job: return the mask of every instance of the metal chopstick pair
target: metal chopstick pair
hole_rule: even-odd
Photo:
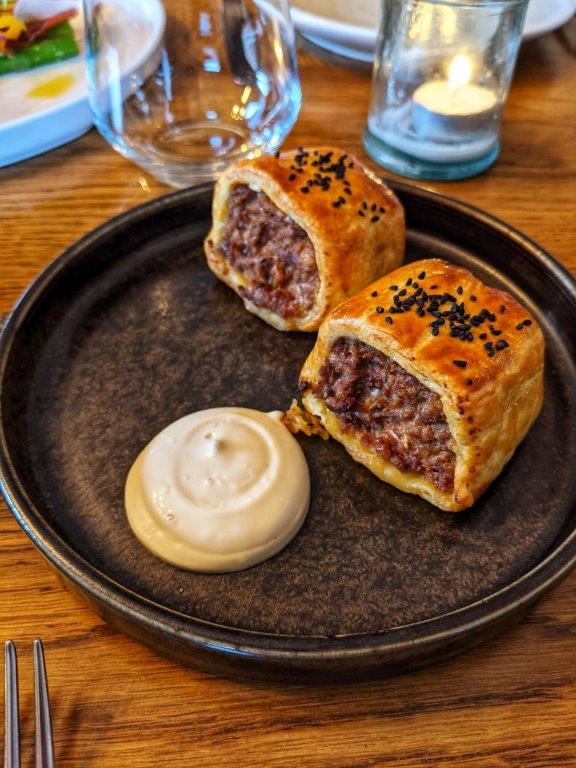
[[[40,639],[35,639],[34,644],[35,718],[35,743],[36,747],[35,768],[54,768],[52,733],[47,681],[43,647]],[[18,701],[18,677],[16,649],[12,641],[7,641],[5,645],[5,737],[4,768],[20,768],[19,708]]]

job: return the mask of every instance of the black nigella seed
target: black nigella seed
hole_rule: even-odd
[[[493,357],[495,353],[494,351],[495,350],[491,348],[487,350],[488,357]]]
[[[376,203],[373,203],[371,207],[371,212],[376,212],[377,208],[378,207]]]
[[[297,177],[297,175],[293,173],[294,174],[290,174],[288,178],[289,181],[294,181]]]
[[[467,362],[463,360],[452,360],[453,364],[461,368],[466,368],[467,366]]]
[[[280,151],[276,151],[274,155],[277,160],[280,156]]]
[[[302,193],[307,194],[309,193],[309,188],[307,187],[301,187],[300,190]]]
[[[414,290],[417,290],[419,288],[419,284],[417,282],[413,282],[413,286],[412,286]]]
[[[304,170],[302,168],[298,168],[296,169],[297,173],[302,174],[304,173]]]
[[[505,313],[506,309],[505,305],[500,305],[499,310],[499,311],[501,314]]]
[[[492,329],[491,332],[493,336],[497,336],[501,335],[502,331],[497,329]]]
[[[370,219],[371,223],[375,223],[379,221],[379,217],[378,216],[374,216]]]
[[[367,210],[368,206],[366,202],[362,202],[362,206],[361,206],[364,211]]]
[[[470,342],[473,341],[473,335],[471,332],[467,332],[466,336],[466,340]]]
[[[339,202],[342,204],[346,203],[345,202],[345,198],[341,196],[339,196],[338,201]]]
[[[480,339],[483,340],[487,338],[487,333],[481,333],[479,336]]]
[[[358,213],[359,216],[364,217],[365,217],[365,213],[361,210],[359,210]]]
[[[509,345],[507,341],[503,340],[498,340],[500,341],[496,342],[495,347],[498,350],[502,350],[508,347],[509,347]]]
[[[471,386],[473,384],[473,380],[469,378],[467,379],[466,380],[466,385]]]
[[[399,296],[403,296],[407,294],[407,289],[403,288],[398,294]]]
[[[337,201],[335,202],[333,202],[332,205],[333,208],[339,208],[341,205],[341,203]]]
[[[423,289],[421,286],[417,288],[414,293],[414,296],[419,296],[423,293]]]
[[[434,290],[438,288],[438,286],[436,285],[431,285],[429,289],[430,290]]]
[[[423,280],[424,279],[426,275],[425,271],[422,271],[422,272],[417,275],[419,276],[417,276],[419,280]]]
[[[381,214],[384,214],[386,212],[384,208],[380,206],[379,209],[378,209]]]
[[[434,326],[431,331],[432,336],[437,336],[439,335],[439,331],[438,327]]]
[[[385,319],[388,324],[393,324],[393,320],[392,317],[388,316],[387,315],[386,319]]]
[[[527,327],[531,325],[532,323],[532,321],[528,319],[526,319],[523,321],[523,325]]]
[[[487,350],[488,349],[492,348],[493,344],[493,342],[491,341],[489,341],[484,344],[484,346]]]
[[[352,192],[349,188],[345,187],[347,188],[344,188],[344,192],[349,195],[353,194],[352,193]]]
[[[419,317],[424,317],[425,315],[425,310],[421,309],[417,311],[417,313]]]
[[[411,285],[413,281],[411,277],[409,277],[404,285],[409,286]]]
[[[522,322],[516,325],[516,330],[522,330],[524,326]]]
[[[477,301],[477,297],[475,295],[471,294],[469,297],[470,301],[475,302]]]
[[[384,313],[385,310],[384,309],[382,306],[378,306],[376,307],[376,311],[379,315],[380,314]]]
[[[373,297],[377,297],[378,295],[378,291],[374,290],[373,292],[372,290],[371,296]]]
[[[459,286],[456,291],[458,295],[462,295],[463,291],[462,287],[460,286]]]

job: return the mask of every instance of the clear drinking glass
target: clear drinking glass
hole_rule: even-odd
[[[455,179],[475,175],[491,165],[499,154],[499,129],[519,47],[528,0],[383,0],[381,25],[374,70],[371,105],[364,140],[365,149],[378,163],[400,174],[425,179]]]
[[[301,105],[301,91],[296,60],[294,32],[286,0],[84,0],[87,71],[89,98],[99,132],[116,150],[165,183],[181,188],[214,178],[231,161],[277,150],[296,121]]]

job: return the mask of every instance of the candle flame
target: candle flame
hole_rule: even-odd
[[[448,81],[450,89],[455,91],[465,86],[470,82],[472,71],[472,65],[469,57],[464,54],[458,54],[451,62],[448,72]]]

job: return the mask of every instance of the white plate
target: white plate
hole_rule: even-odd
[[[316,45],[330,51],[359,61],[372,62],[376,41],[379,18],[380,0],[299,0],[293,0],[292,16],[296,27],[301,34]],[[530,39],[549,32],[567,22],[576,12],[576,0],[530,0],[523,32],[523,39]]]
[[[88,102],[84,59],[84,55],[28,72],[0,76],[0,101],[2,108],[0,119],[0,168],[37,155],[62,145],[80,136],[91,128],[93,121]],[[122,71],[128,75],[144,65],[153,57],[161,42],[165,23],[164,11],[160,0],[119,0],[113,10],[124,17],[118,28],[122,30]],[[30,98],[26,95],[33,89],[63,75],[71,75],[74,84],[63,94],[55,98]],[[82,41],[82,18],[76,17],[73,22],[77,40]]]

